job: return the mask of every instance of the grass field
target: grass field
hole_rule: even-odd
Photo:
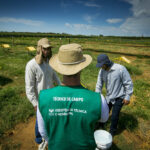
[[[82,73],[81,78],[83,84],[88,88],[94,91],[98,73],[99,69],[95,68],[97,56],[101,53],[106,53],[114,62],[122,64],[126,66],[131,75],[134,85],[134,93],[131,99],[130,105],[123,107],[120,117],[118,129],[118,135],[114,137],[114,143],[111,149],[114,150],[149,150],[150,148],[150,81],[150,38],[141,38],[135,39],[130,38],[104,37],[98,38],[71,38],[70,41],[71,43],[77,43],[81,44],[83,48],[83,52],[91,55],[93,59],[92,64],[87,67]],[[25,92],[24,76],[26,63],[33,57],[35,56],[35,52],[28,52],[26,49],[27,46],[36,46],[37,40],[41,39],[37,37],[20,37],[16,38],[6,37],[0,37],[0,45],[5,43],[10,44],[10,49],[5,49],[0,46],[0,138],[3,138],[4,134],[13,127],[20,122],[24,122],[28,120],[31,116],[35,115],[32,105],[29,102],[26,97]],[[67,44],[69,41],[66,37],[61,39],[61,42],[59,38],[49,38],[53,46],[53,53],[57,53],[58,49],[61,44]],[[132,63],[128,64],[117,59],[122,56],[124,56],[129,59]],[[107,131],[110,125],[110,121],[108,121],[106,128]],[[105,88],[103,92],[105,95]],[[61,78],[61,75],[58,76]]]

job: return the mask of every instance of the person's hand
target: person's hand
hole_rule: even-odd
[[[123,99],[122,103],[125,105],[127,105],[131,102],[130,101]]]
[[[36,107],[35,105],[34,110],[37,111],[37,106]]]

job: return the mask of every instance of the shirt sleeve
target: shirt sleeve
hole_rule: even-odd
[[[105,122],[108,120],[109,116],[109,108],[107,103],[103,95],[101,93],[101,119],[99,121],[104,123]]]
[[[98,74],[96,86],[95,92],[100,93],[101,93],[103,87],[102,74],[102,70],[101,68]]]
[[[39,110],[39,107],[37,107],[37,119],[38,125],[38,129],[42,137],[48,142],[48,138],[47,133],[45,128],[45,124],[41,114]]]
[[[56,84],[60,85],[61,83],[60,79],[59,79],[54,70],[53,71],[53,80]]]
[[[35,74],[29,65],[30,64],[27,64],[25,72],[25,83],[26,93],[27,97],[34,107],[37,106],[38,100],[35,89]]]
[[[129,73],[125,67],[123,65],[122,76],[122,82],[125,89],[125,95],[124,99],[129,101],[131,96],[133,92],[133,83],[129,74]]]

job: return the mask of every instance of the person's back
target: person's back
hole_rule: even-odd
[[[54,88],[47,90],[43,90],[40,94],[40,99],[39,108],[43,118],[46,125],[46,128],[49,139],[49,142],[48,140],[50,150],[58,150],[56,149],[67,150],[71,149],[74,150],[94,150],[96,146],[93,133],[94,131],[94,126],[97,120],[99,120],[101,115],[101,103],[100,99],[101,99],[99,94],[86,89],[81,86],[75,86],[71,87],[67,86],[58,86]]]

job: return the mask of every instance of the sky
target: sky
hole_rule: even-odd
[[[43,32],[62,33],[66,33],[76,35],[80,34],[83,35],[93,35],[116,36],[150,36],[150,0],[0,0],[0,31],[30,32]]]

